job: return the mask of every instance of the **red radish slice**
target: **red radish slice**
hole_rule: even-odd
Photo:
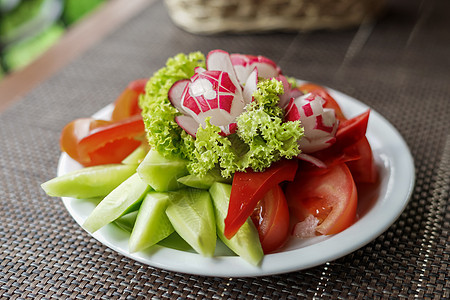
[[[191,81],[182,96],[181,103],[184,110],[188,114],[200,124],[204,124],[206,118],[211,116],[211,124],[218,126],[226,126],[235,121],[236,117],[243,111],[245,104],[241,96],[242,92],[240,86],[235,86],[231,80],[229,73],[215,70],[208,70],[192,76]]]
[[[302,160],[310,163],[319,168],[326,168],[327,166],[323,161],[315,157],[304,153],[301,153],[296,157]]]
[[[299,142],[299,146],[303,153],[311,153],[330,147],[336,140],[335,136],[338,126],[338,122],[336,119],[334,109],[323,108],[324,100],[316,94],[309,93],[290,101],[288,105],[287,104],[285,119],[288,121],[300,120],[304,129],[304,137]]]
[[[212,50],[207,54],[206,62],[207,70],[210,71],[216,70],[228,73],[231,80],[236,87],[241,87],[238,80],[233,66],[230,57],[229,53],[222,50]]]
[[[263,78],[272,78],[278,76],[281,72],[279,67],[271,60],[263,56],[258,56],[239,54],[231,54],[230,57],[235,69],[238,79],[241,83],[245,82],[249,75],[255,67],[258,69],[259,76]]]
[[[280,76],[275,77],[275,79],[282,82],[284,91],[284,94],[280,95],[280,100],[278,105],[282,108],[286,107],[289,103],[290,99],[292,98],[291,94],[291,90],[290,85],[286,77],[282,75],[278,75]]]
[[[244,87],[243,92],[243,97],[245,104],[248,104],[252,102],[253,96],[252,98],[253,93],[257,90],[258,74],[258,71],[255,67],[251,74],[249,75]]]
[[[176,123],[190,135],[195,137],[199,126],[199,123],[192,118],[192,117],[184,115],[180,116],[176,116],[175,119]]]
[[[226,136],[235,133],[237,130],[237,123],[231,123],[227,126],[220,126],[221,130],[222,130],[219,134],[223,136]]]
[[[183,94],[186,88],[190,81],[186,79],[187,80],[180,80],[174,83],[170,89],[168,93],[168,97],[172,105],[179,111],[183,113],[186,111],[183,108],[181,103]]]
[[[194,70],[194,71],[196,74],[201,73],[205,71],[206,71],[206,69],[201,67],[196,67]]]

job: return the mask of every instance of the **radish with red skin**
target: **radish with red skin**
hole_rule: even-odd
[[[172,105],[179,111],[183,113],[185,112],[182,106],[181,102],[184,91],[190,81],[186,79],[187,80],[180,80],[174,83],[170,89],[168,93],[168,97]]]
[[[253,100],[253,93],[257,90],[258,74],[258,70],[259,69],[255,68],[254,69],[250,74],[247,79],[243,90],[243,96],[245,104],[250,104]]]
[[[285,120],[290,121],[300,120],[304,129],[304,137],[299,142],[300,149],[305,153],[312,153],[330,147],[336,140],[335,136],[338,126],[338,122],[335,117],[335,113],[333,109],[326,108],[322,107],[325,102],[321,97],[313,93],[309,93],[290,101],[286,109]]]
[[[280,68],[271,60],[263,56],[257,56],[241,54],[230,54],[231,61],[239,81],[242,83],[244,83],[254,68],[258,68],[259,76],[263,78],[271,78],[276,77],[281,74]]]

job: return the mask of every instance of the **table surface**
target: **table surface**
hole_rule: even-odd
[[[142,0],[120,13],[119,1],[113,1],[107,12],[88,19],[70,36],[39,62],[5,80],[1,85],[0,148],[0,298],[158,298],[244,298],[248,297],[272,299],[322,298],[450,298],[450,238],[449,234],[450,138],[448,131],[450,127],[450,2],[445,0],[426,1],[404,0],[388,1],[383,15],[377,20],[352,29],[303,33],[289,32],[254,34],[201,36],[186,32],[173,25],[162,2]],[[382,115],[399,130],[410,148],[416,168],[416,181],[409,204],[398,219],[388,230],[366,246],[344,257],[310,269],[280,275],[249,278],[212,278],[171,272],[142,264],[121,255],[99,243],[78,226],[65,209],[60,199],[48,197],[40,188],[40,184],[55,176],[60,152],[58,144],[60,130],[69,120],[90,115],[112,102],[130,80],[150,76],[163,65],[168,58],[180,52],[186,53],[198,50],[205,53],[213,49],[265,55],[278,63],[285,74],[325,85],[343,92],[364,102]],[[99,26],[107,17],[116,16],[116,24]],[[84,45],[78,44],[83,38],[87,40]]]

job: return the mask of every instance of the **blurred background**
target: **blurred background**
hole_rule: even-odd
[[[66,30],[80,20],[107,0],[0,0],[0,80],[8,73],[26,66],[59,40]]]

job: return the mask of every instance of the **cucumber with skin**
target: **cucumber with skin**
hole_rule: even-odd
[[[137,169],[138,172],[143,181],[150,185],[155,191],[162,192],[170,191],[179,189],[183,186],[176,179],[188,174],[187,167],[187,161],[182,159],[169,159],[164,157],[155,150],[150,150],[145,157]]]
[[[229,179],[223,178],[218,170],[213,170],[215,171],[209,171],[206,175],[202,177],[192,174],[187,175],[182,177],[178,179],[178,182],[182,183],[184,185],[195,188],[202,189],[209,189],[214,182],[218,182],[229,183],[231,184],[232,180],[231,178]]]
[[[181,238],[178,233],[174,231],[174,232],[167,237],[158,242],[157,244],[164,247],[182,251],[188,251],[192,252],[193,251],[192,247]],[[131,234],[137,218],[138,210],[136,210],[120,217],[114,221],[115,225]]]
[[[92,233],[115,220],[121,216],[137,209],[143,198],[150,189],[148,185],[140,179],[139,175],[135,173],[122,183],[110,193],[98,204],[85,221],[82,226],[88,231]]]
[[[227,239],[224,234],[224,226],[225,228],[224,220],[228,211],[228,207],[231,191],[231,185],[217,182],[211,186],[209,191],[213,200],[217,230],[217,234],[220,240],[235,253],[248,262],[254,265],[258,265],[261,261],[264,255],[260,242],[258,232],[251,219],[248,219],[231,239]]]
[[[124,159],[123,159],[121,163],[124,164],[135,164],[137,165],[141,163],[144,159],[149,150],[149,146],[145,143],[143,143],[130,154]]]
[[[165,212],[169,202],[169,196],[167,193],[153,192],[146,193],[146,195],[139,209],[134,226],[133,227],[129,241],[129,251],[132,253],[143,250],[155,244],[164,239],[174,232],[174,229]]]
[[[195,251],[204,256],[211,258],[214,254],[217,238],[213,206],[208,191],[196,189],[187,188],[174,192],[170,192],[170,202],[166,210],[166,214],[175,230]]]
[[[124,181],[136,172],[137,164],[130,164],[126,165],[120,164],[111,164],[109,165],[93,166],[70,172],[61,176],[52,179],[40,185],[49,196],[60,197],[69,197],[82,199],[98,197],[102,197],[107,195]]]

